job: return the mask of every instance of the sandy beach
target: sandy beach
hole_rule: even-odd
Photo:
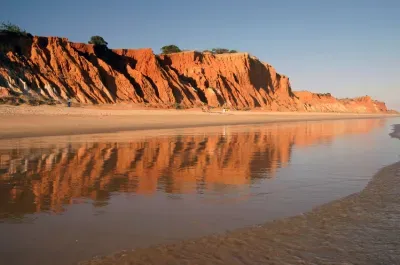
[[[123,106],[99,106],[66,108],[65,106],[15,106],[1,105],[0,110],[0,122],[2,126],[0,133],[0,138],[11,138],[64,135],[117,132],[121,131],[163,129],[209,126],[249,124],[290,121],[304,121],[371,118],[384,117],[392,117],[395,115],[381,114],[355,114],[333,113],[289,113],[250,111],[229,111],[223,114],[221,110],[215,110],[208,113],[197,110],[165,110],[139,109]]]
[[[98,257],[79,263],[83,265],[140,264],[400,264],[400,239],[395,231],[400,231],[400,181],[400,162],[382,169],[375,175],[365,189],[360,192],[318,207],[307,213],[254,226],[243,228],[220,234],[182,241],[172,244],[125,250],[103,257]],[[381,117],[391,117],[395,115],[307,113],[230,112],[222,114],[221,112],[205,113],[198,110],[153,110],[93,107],[67,108],[59,106],[23,107],[0,106],[0,121],[3,125],[0,136],[6,142],[14,140],[10,138],[41,136],[112,132],[136,130],[165,129],[206,126],[266,123],[271,122],[330,120],[345,119],[365,119]],[[395,125],[391,137],[400,138],[400,125]]]

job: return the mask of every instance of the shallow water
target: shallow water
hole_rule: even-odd
[[[247,126],[232,126],[83,136],[51,137],[0,141],[0,259],[7,264],[55,264],[72,264],[77,261],[123,249],[127,249],[174,241],[256,224],[274,219],[298,214],[322,204],[362,190],[377,170],[398,160],[400,141],[391,139],[388,135],[392,124],[400,123],[399,119],[367,119],[361,120],[302,122]]]

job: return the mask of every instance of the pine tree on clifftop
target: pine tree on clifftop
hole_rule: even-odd
[[[181,52],[181,50],[178,46],[174,45],[166,45],[168,46],[163,46],[161,49],[161,50],[163,54],[167,54]]]
[[[89,41],[88,43],[91,44],[98,46],[107,46],[108,44],[104,39],[103,37],[99,36],[95,35],[97,36],[92,36]]]

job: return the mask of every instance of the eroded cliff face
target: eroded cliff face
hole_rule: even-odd
[[[166,68],[173,71],[184,80],[188,82],[192,89],[203,95],[203,101],[212,106],[229,106],[241,108],[250,108],[261,107],[268,110],[297,110],[297,102],[293,95],[288,78],[275,72],[277,71],[271,66],[262,62],[246,53],[214,55],[210,53],[188,52],[183,52],[169,55],[163,55],[159,56],[161,64]]]
[[[308,91],[297,91],[299,92],[294,92],[296,97],[304,104],[304,108],[308,111],[319,112],[343,112],[366,113],[385,113],[390,112],[387,108],[384,102],[377,101],[368,96],[366,96],[350,99],[338,99],[334,97],[329,93],[323,94],[312,93]]]
[[[33,98],[63,102],[70,97],[79,103],[95,104],[128,102],[159,107],[169,107],[179,104],[184,107],[198,107],[206,105],[213,107],[224,106],[237,109],[259,108],[272,111],[310,111],[333,112],[387,112],[385,104],[366,97],[357,99],[338,100],[329,95],[314,94],[310,92],[292,92],[289,78],[276,72],[273,67],[246,53],[216,55],[192,51],[166,55],[155,55],[151,49],[128,50],[124,49],[113,50],[81,43],[71,43],[66,38],[50,37],[38,37],[28,38],[0,32],[0,98]]]

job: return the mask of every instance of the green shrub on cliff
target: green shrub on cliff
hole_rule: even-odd
[[[178,46],[174,45],[166,45],[168,46],[164,46],[161,48],[161,52],[164,54],[167,54],[181,52],[181,50]]]
[[[229,53],[229,50],[224,48],[213,48],[212,51],[212,53],[216,54],[220,54]]]
[[[89,41],[88,43],[91,44],[98,46],[107,46],[108,44],[104,39],[103,37],[96,35],[97,36],[92,36]]]
[[[214,48],[210,51],[214,54],[222,54],[233,53],[237,53],[237,51],[235,50],[231,50],[224,48]]]
[[[18,25],[10,23],[11,22],[2,22],[0,26],[0,31],[17,34],[22,36],[26,36],[31,35],[23,29],[18,26]]]

